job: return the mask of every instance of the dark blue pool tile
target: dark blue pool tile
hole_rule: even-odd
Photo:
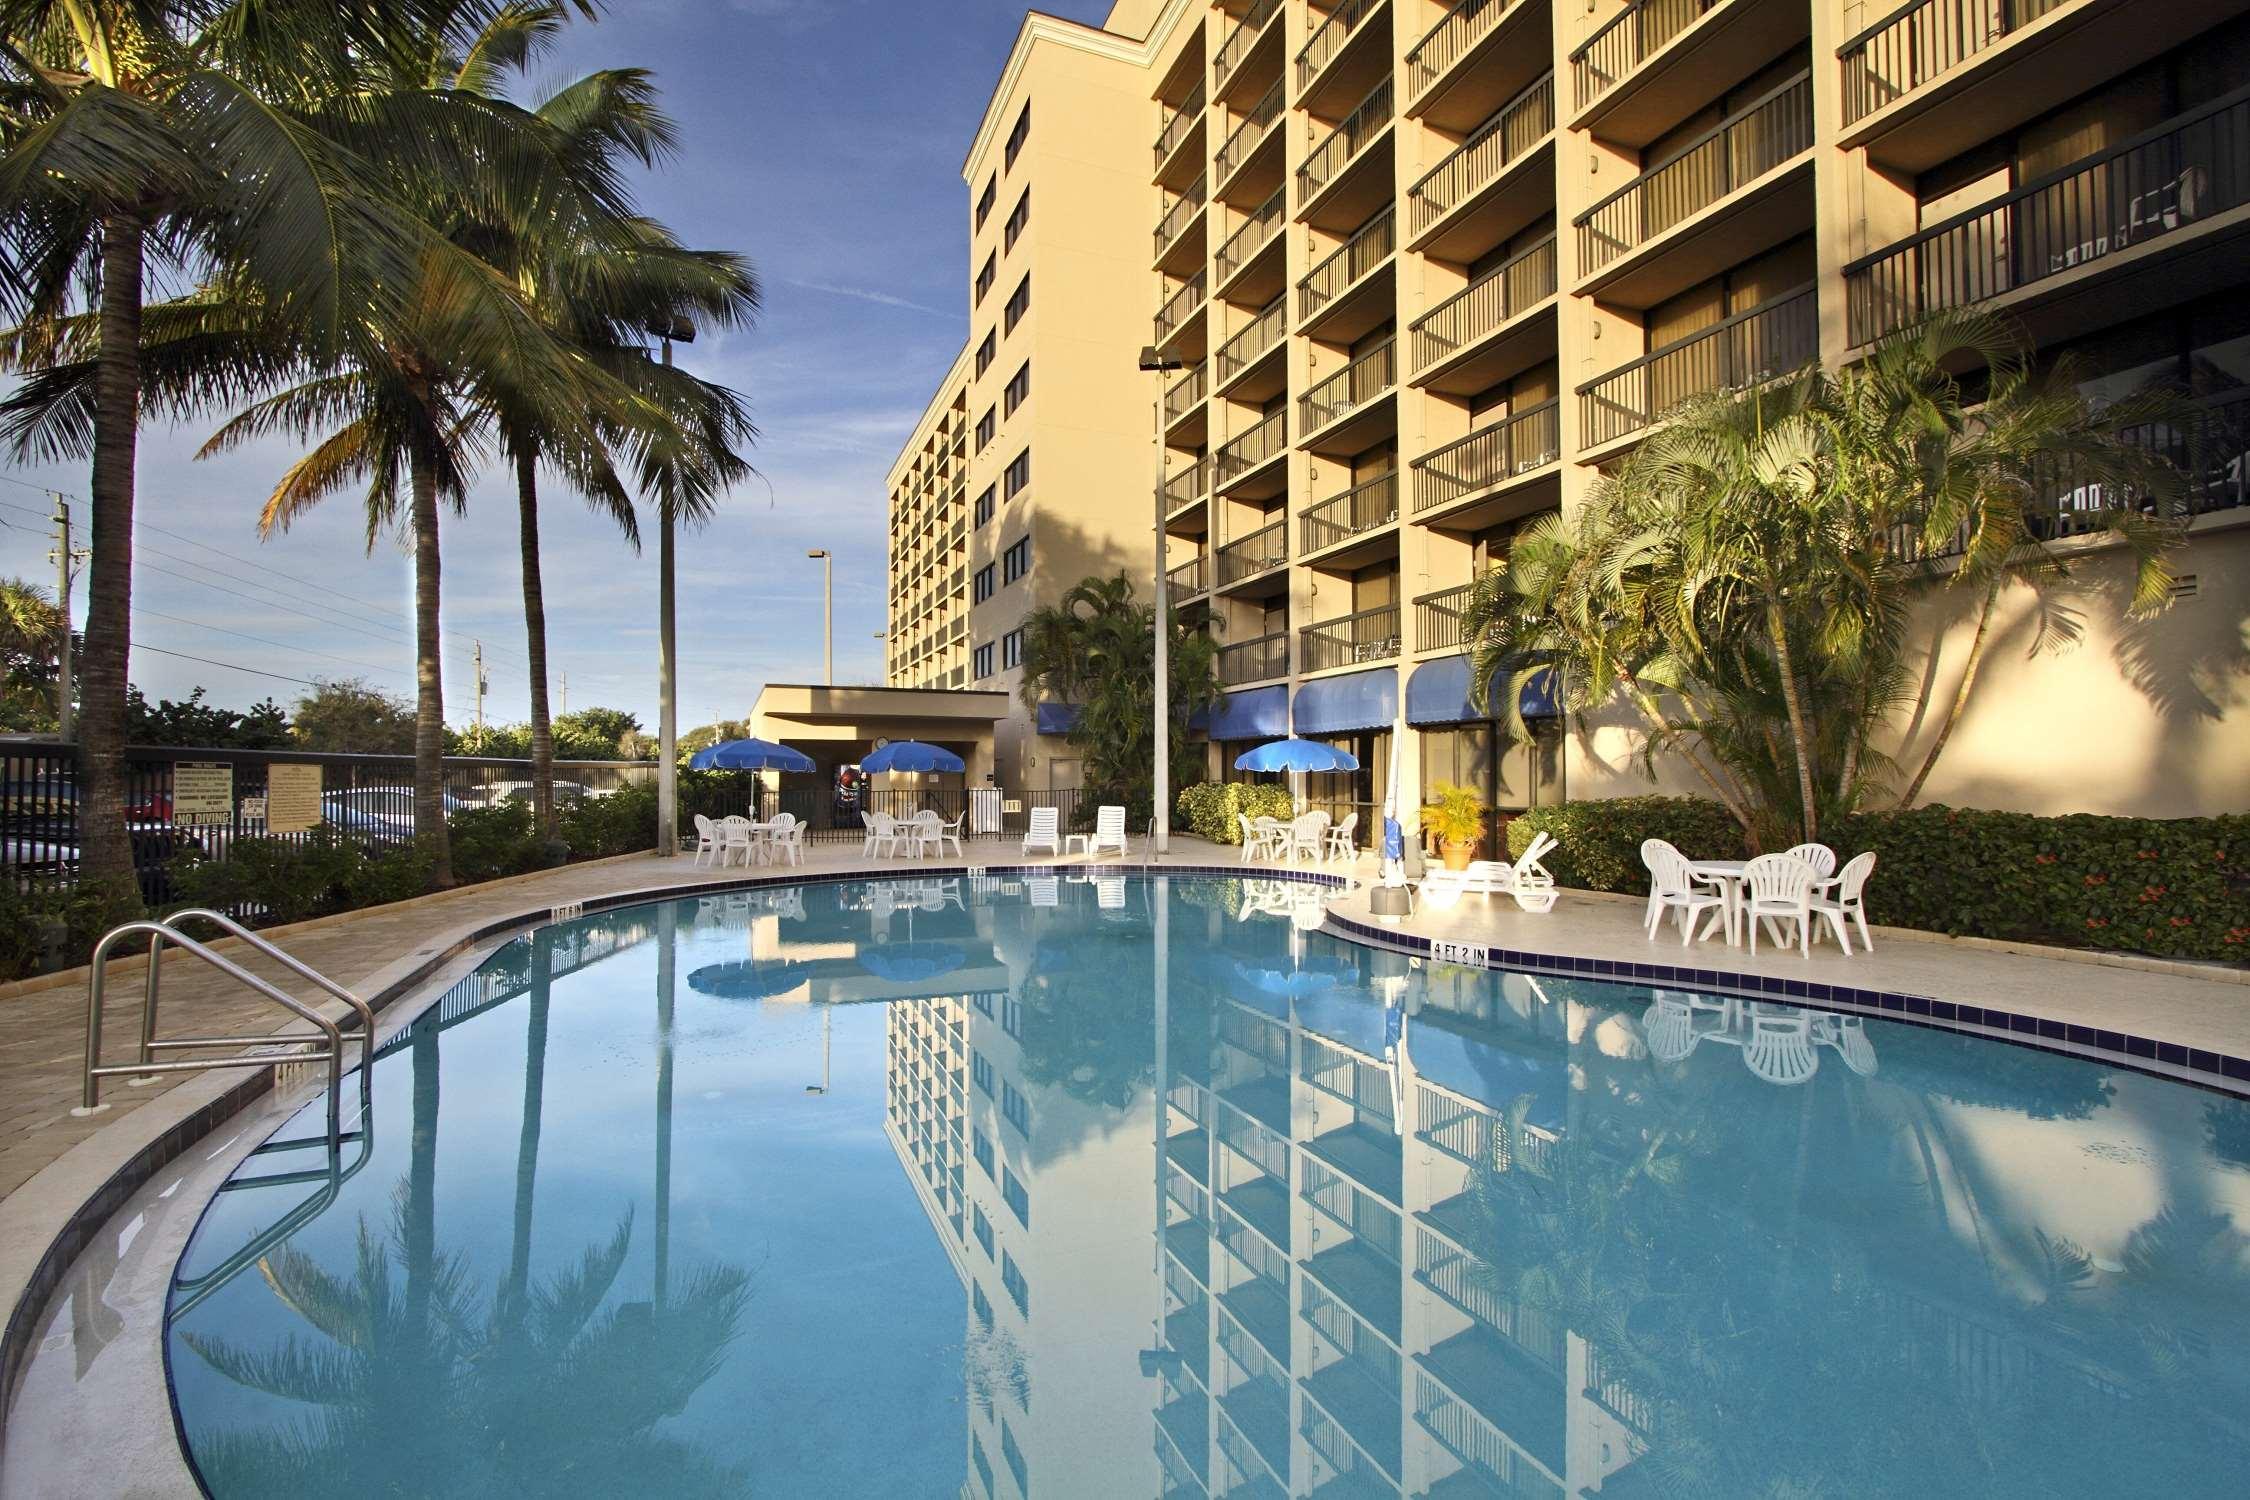
[[[2043,1039],[2066,1040],[2066,1029],[2063,1023],[2042,1018],[2038,1023],[2038,1033]]]
[[[1932,1003],[1927,997],[1909,996],[1906,1000],[1907,1013],[1911,1015],[1927,1016],[1931,1014]]]
[[[2124,1049],[2129,1055],[2144,1058],[2153,1058],[2156,1054],[2156,1045],[2151,1039],[2135,1036],[2124,1036]]]
[[[1953,1003],[1940,1000],[1930,1000],[1927,1005],[1927,1013],[1933,1020],[1952,1021],[1957,1019],[1956,1012],[1957,1008]]]
[[[2009,1029],[2020,1034],[2039,1034],[2039,1022],[2037,1018],[2026,1016],[2010,1014],[2008,1018]]]
[[[2125,1041],[2122,1034],[2113,1030],[2097,1028],[2095,1032],[2095,1045],[2106,1050],[2120,1052],[2125,1051]]]
[[[2157,1045],[2157,1056],[2160,1061],[2175,1066],[2188,1066],[2188,1049],[2180,1044],[2160,1041]]]
[[[2250,1081],[2250,1059],[2226,1056],[2220,1059],[2220,1072],[2230,1080]]]
[[[2089,1046],[2096,1044],[2096,1033],[2094,1029],[2081,1025],[2072,1024],[2066,1027],[2065,1039],[2074,1045]]]
[[[2220,1055],[2201,1049],[2190,1048],[2188,1052],[2188,1066],[2203,1072],[2219,1072]]]

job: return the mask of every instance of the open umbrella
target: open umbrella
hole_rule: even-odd
[[[1297,738],[1287,738],[1262,744],[1238,756],[1234,764],[1236,769],[1258,772],[1285,772],[1291,775],[1293,804],[1300,813],[1302,809],[1302,776],[1312,772],[1348,772],[1360,769],[1356,756],[1323,743]]]
[[[795,772],[810,772],[816,769],[814,762],[800,751],[784,745],[758,738],[747,738],[718,743],[695,753],[689,761],[690,769]]]
[[[759,1000],[789,993],[807,982],[810,972],[802,965],[786,960],[754,960],[719,963],[700,967],[687,976],[690,988],[700,993],[727,1000]]]
[[[966,961],[966,955],[956,946],[944,943],[910,941],[879,946],[861,951],[857,956],[861,967],[875,977],[893,983],[921,983],[941,976],[961,967]]]
[[[965,771],[965,764],[959,756],[942,748],[916,741],[909,740],[891,742],[860,760],[861,769],[868,773],[959,773]]]

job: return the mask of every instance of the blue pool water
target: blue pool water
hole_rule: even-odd
[[[2003,1496],[2240,1495],[2250,1450],[2250,1104],[2125,1071],[1935,1031],[1602,983],[1431,967],[1302,931],[1278,882],[1174,879],[858,881],[681,900],[565,922],[510,943],[378,1057],[370,1118],[328,1177],[318,1148],[254,1155],[211,1207],[179,1266],[167,1358],[188,1451],[220,1500],[319,1493],[409,1496]],[[276,1140],[318,1135],[317,1105]]]

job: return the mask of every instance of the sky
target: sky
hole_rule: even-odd
[[[833,550],[836,680],[880,682],[885,605],[883,477],[967,334],[967,211],[960,163],[1025,12],[1006,0],[613,0],[603,21],[573,26],[525,84],[533,98],[597,67],[650,68],[684,137],[680,155],[643,184],[643,205],[689,244],[746,252],[761,277],[765,306],[755,328],[678,347],[679,362],[747,394],[762,436],[751,458],[763,476],[736,488],[711,526],[683,538],[679,555],[680,727],[747,715],[761,683],[820,681],[822,572],[807,548]],[[153,698],[181,698],[200,685],[211,702],[242,709],[269,695],[287,706],[315,679],[352,678],[412,698],[411,564],[401,538],[385,534],[369,553],[358,498],[340,494],[275,539],[260,541],[255,522],[264,499],[299,449],[268,441],[199,462],[196,453],[227,411],[197,422],[144,428],[140,450],[133,681]],[[653,730],[656,717],[656,562],[653,526],[641,554],[550,475],[542,485],[542,561],[548,613],[551,703],[567,677],[567,705],[628,708]],[[529,712],[513,482],[496,470],[476,485],[466,514],[442,524],[447,721],[472,722],[476,644],[484,646],[489,721],[520,722]],[[0,462],[0,572],[53,586],[47,489],[68,495],[84,544],[86,470]],[[1110,0],[1042,0],[1045,11],[1098,25]]]

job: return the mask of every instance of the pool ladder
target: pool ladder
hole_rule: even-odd
[[[371,1008],[355,994],[218,911],[197,908],[177,912],[165,921],[139,920],[112,929],[96,944],[90,959],[82,1101],[72,1114],[91,1115],[109,1107],[98,1099],[101,1078],[125,1076],[147,1084],[161,1075],[232,1067],[255,1068],[326,1062],[328,1071],[326,1143],[333,1153],[343,1139],[341,1116],[346,1030],[319,1009],[289,994],[179,929],[192,918],[213,924],[343,1002],[355,1014],[361,1051],[361,1115],[368,1114],[375,1027]],[[262,1036],[204,1036],[162,1039],[156,1037],[162,957],[167,945],[183,950],[316,1029],[312,1033],[283,1031]],[[107,960],[117,944],[145,936],[149,944],[137,1060],[130,1064],[101,1064]],[[156,1054],[222,1047],[257,1049],[226,1056],[157,1061]]]

